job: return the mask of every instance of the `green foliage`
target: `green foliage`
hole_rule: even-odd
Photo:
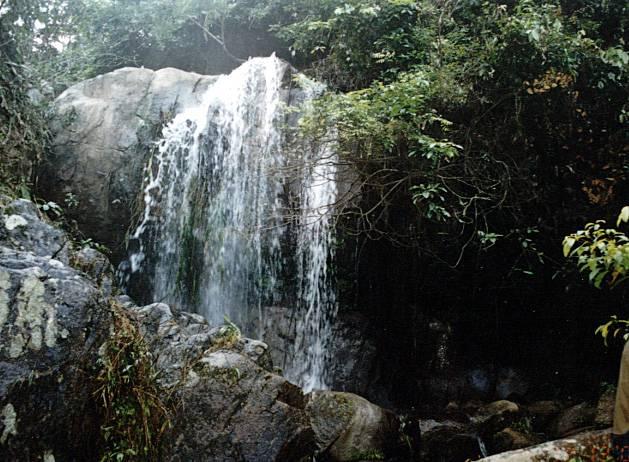
[[[225,316],[224,321],[224,325],[220,327],[218,334],[213,341],[212,345],[212,349],[215,350],[232,347],[241,337],[241,331],[229,318]]]
[[[156,381],[156,373],[153,366],[153,359],[138,328],[121,307],[114,305],[112,310],[114,317],[114,329],[110,338],[104,346],[103,356],[100,360],[100,371],[97,377],[98,388],[96,394],[102,406],[103,420],[101,431],[104,446],[101,461],[146,461],[159,460],[162,441],[166,431],[170,428],[171,409],[167,403],[168,399]]]
[[[611,228],[605,228],[605,220],[600,220],[595,223],[587,223],[584,229],[565,237],[563,245],[564,256],[575,258],[580,271],[588,275],[589,280],[596,288],[601,288],[604,284],[613,288],[629,278],[629,237],[621,231]],[[607,345],[609,337],[622,337],[625,341],[629,340],[629,320],[620,319],[616,316],[612,316],[611,320],[597,328],[596,333],[601,335]],[[629,206],[624,206],[621,211],[616,222],[617,226],[629,222]]]
[[[598,327],[595,334],[600,334],[604,341],[607,345],[609,337],[610,338],[622,337],[624,341],[629,341],[629,320],[618,319],[618,316],[612,316],[610,320],[606,323]]]
[[[565,257],[575,257],[580,271],[588,274],[589,280],[595,287],[600,288],[604,282],[610,287],[614,287],[629,278],[629,237],[619,230],[605,227],[606,222],[602,219],[594,223],[587,223],[584,229],[568,236],[564,240],[563,249]],[[624,207],[617,220],[617,225],[629,221],[629,207]]]
[[[628,82],[627,52],[623,40],[626,8],[612,2],[606,8],[586,1],[568,8],[558,2],[522,0],[508,6],[486,1],[448,2],[417,1],[327,2],[317,11],[307,10],[290,24],[275,28],[301,56],[310,56],[312,71],[346,93],[325,95],[303,121],[304,132],[313,138],[326,139],[332,125],[344,161],[355,166],[363,186],[360,207],[349,212],[359,223],[353,231],[391,239],[400,244],[421,246],[446,255],[453,246],[460,250],[455,266],[462,260],[464,250],[486,251],[498,241],[486,239],[486,235],[500,235],[502,244],[518,250],[511,263],[524,274],[534,274],[535,267],[546,263],[540,240],[553,241],[548,233],[523,236],[512,230],[537,228],[541,220],[555,221],[553,214],[540,216],[540,210],[550,210],[562,193],[581,181],[583,196],[565,193],[577,204],[606,205],[615,199],[614,185],[626,180],[625,120]],[[605,113],[604,118],[593,118],[591,113]],[[379,39],[369,40],[372,31]]]
[[[42,156],[48,141],[48,134],[43,115],[43,108],[39,107],[30,100],[28,93],[33,84],[32,75],[24,64],[22,44],[23,29],[32,22],[27,20],[20,23],[22,17],[30,17],[25,14],[33,9],[37,2],[12,2],[4,7],[0,15],[0,193],[7,193],[13,196],[29,196],[34,178],[34,166]]]
[[[532,423],[533,422],[531,417],[523,417],[514,422],[511,426],[514,430],[525,435],[534,435],[534,431]]]

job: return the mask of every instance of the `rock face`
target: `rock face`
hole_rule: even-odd
[[[2,207],[2,216],[0,222],[0,245],[16,250],[26,251],[30,252],[35,256],[48,257],[53,258],[65,264],[69,264],[68,238],[62,231],[41,221],[37,207],[32,202],[25,200],[13,200],[0,195],[0,207]]]
[[[170,68],[157,71],[141,68],[124,68],[74,85],[60,95],[55,102],[55,116],[50,127],[54,137],[52,150],[41,173],[40,188],[46,197],[63,206],[68,194],[73,194],[77,204],[66,211],[86,235],[116,251],[121,244],[130,222],[136,198],[141,189],[143,170],[148,154],[162,124],[170,120],[181,108],[199,101],[205,90],[216,78],[185,72]]]
[[[331,389],[356,393],[382,405],[387,405],[386,393],[378,388],[375,383],[380,375],[377,366],[377,348],[366,317],[359,312],[342,312],[337,315],[333,329],[332,342],[329,346],[330,356],[335,359],[328,374],[332,377]],[[274,306],[265,308],[264,329],[264,339],[270,347],[270,354],[275,365],[282,367],[287,363],[287,359],[292,355],[296,336],[296,321],[294,317],[295,311],[285,307]]]
[[[263,367],[270,365],[264,343],[241,338],[233,327],[212,328],[199,316],[186,313],[174,314],[168,305],[160,304],[138,307],[129,304],[129,309],[137,314],[145,336],[158,359],[157,365],[164,387],[176,386],[177,400],[181,403],[168,450],[168,460],[178,461],[199,460],[215,461],[300,460],[314,453],[315,448],[312,430],[306,408],[306,398],[299,388]]]
[[[0,460],[32,460],[53,454],[67,460],[75,458],[95,459],[84,440],[97,437],[98,425],[90,425],[90,416],[95,416],[90,388],[85,386],[90,370],[96,361],[98,349],[109,333],[110,319],[104,298],[99,286],[84,274],[68,266],[69,258],[65,234],[39,219],[36,208],[31,202],[0,199],[0,415]]]
[[[458,422],[448,420],[439,422],[434,420],[425,420],[421,422],[421,435],[423,460],[438,462],[462,461],[472,457],[480,456],[481,452],[477,436],[469,427]]]
[[[123,241],[134,216],[139,213],[137,200],[142,191],[143,172],[163,126],[184,109],[199,103],[208,88],[219,77],[201,75],[172,68],[155,71],[143,68],[123,68],[80,83],[66,90],[56,99],[50,129],[53,135],[53,148],[48,155],[40,172],[39,190],[41,195],[63,207],[68,217],[76,221],[80,230],[88,237],[110,248],[117,263],[124,257]],[[297,104],[303,101],[304,93],[290,85],[291,70],[287,63],[282,98],[289,104]],[[291,114],[287,123],[295,123],[297,115]]]
[[[127,302],[127,308],[136,315],[156,357],[162,383],[166,387],[176,386],[177,400],[181,404],[169,447],[168,460],[179,461],[195,460],[220,461],[304,461],[316,453],[325,454],[326,460],[341,462],[366,459],[375,455],[381,457],[397,450],[399,420],[391,413],[356,395],[339,392],[314,392],[305,396],[301,389],[275,373],[266,343],[241,337],[233,326],[211,327],[198,315],[174,312],[165,303],[139,307]]]

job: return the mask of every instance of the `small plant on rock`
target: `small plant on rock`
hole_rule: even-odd
[[[97,381],[98,387],[96,395],[100,401],[102,412],[101,434],[104,446],[101,462],[144,461],[152,461],[159,460],[160,448],[165,433],[170,427],[171,410],[163,397],[163,391],[157,383],[153,360],[145,341],[138,328],[121,307],[115,304],[112,307],[114,319],[113,333],[103,349]]]

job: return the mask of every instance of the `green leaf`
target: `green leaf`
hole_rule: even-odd
[[[576,241],[574,238],[570,237],[566,237],[564,240],[563,251],[564,257],[568,257],[573,246]]]
[[[621,212],[618,217],[617,224],[619,227],[622,222],[626,222],[625,223],[629,221],[629,206],[626,206],[622,208]]]

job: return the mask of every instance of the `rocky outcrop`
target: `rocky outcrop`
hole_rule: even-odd
[[[112,269],[105,257],[94,249],[73,250],[66,235],[40,217],[37,207],[27,201],[12,201],[0,197],[0,460],[98,460],[101,414],[94,396],[94,383],[103,346],[113,333],[112,309],[114,305],[138,326],[153,358],[160,387],[173,396],[172,402],[176,403],[172,429],[167,436],[163,461],[307,461],[319,453],[329,461],[343,462],[388,456],[400,450],[399,419],[391,413],[353,394],[337,392],[318,392],[307,395],[298,387],[275,373],[268,346],[260,341],[244,338],[233,324],[212,327],[199,315],[178,311],[163,303],[137,306],[127,296],[113,296]]]
[[[175,390],[180,407],[169,446],[168,460],[179,461],[195,460],[294,461],[304,460],[316,453],[325,454],[326,460],[342,462],[365,459],[374,455],[382,456],[398,450],[399,420],[395,415],[354,394],[338,392],[315,392],[305,395],[300,388],[274,373],[268,346],[262,342],[243,338],[235,326],[231,325],[211,328],[199,315],[175,312],[167,305],[158,303],[139,308],[123,298],[128,310],[136,315],[155,355],[162,385]]]
[[[40,220],[37,209],[31,202],[21,200],[10,202],[5,198],[0,200],[0,415],[0,460],[37,460],[53,454],[64,460],[93,460],[95,456],[84,441],[98,438],[98,424],[92,421],[97,415],[89,382],[96,363],[98,349],[110,332],[110,317],[101,288],[85,274],[69,266],[70,254],[64,233]]]
[[[119,248],[130,224],[136,197],[140,193],[147,156],[163,123],[169,121],[180,109],[198,102],[215,77],[203,76],[170,68],[157,71],[141,68],[125,68],[82,82],[68,89],[57,98],[54,107],[54,118],[50,126],[53,136],[53,148],[47,158],[40,176],[40,188],[46,197],[64,207],[69,217],[75,220],[84,234],[114,250]]]
[[[300,460],[314,453],[315,448],[312,430],[306,408],[306,398],[300,389],[283,378],[269,371],[270,364],[266,344],[242,338],[234,326],[211,327],[198,315],[173,312],[168,305],[158,303],[140,308],[127,303],[127,308],[136,315],[146,339],[155,355],[162,387],[174,389],[179,406],[168,450],[168,460],[179,461],[198,460],[217,461]]]
[[[477,435],[471,426],[451,420],[439,421],[431,419],[421,421],[421,442],[422,460],[427,460],[437,462],[463,461],[472,458],[476,458],[481,455],[480,441]]]
[[[64,232],[46,223],[40,219],[40,212],[33,202],[21,199],[13,200],[5,196],[0,196],[0,206],[2,210],[2,216],[0,222],[0,245],[16,250],[29,252],[36,256],[53,258],[65,264],[69,264],[69,253],[68,238]]]

